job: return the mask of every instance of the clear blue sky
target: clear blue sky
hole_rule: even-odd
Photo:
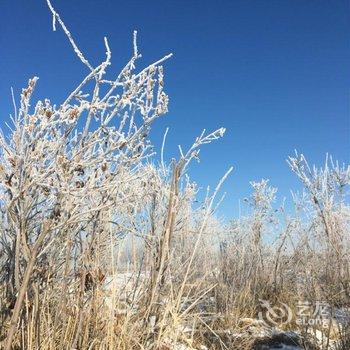
[[[170,113],[155,125],[152,136],[158,146],[166,126],[170,127],[167,150],[168,159],[175,154],[177,144],[188,145],[203,128],[210,130],[223,126],[228,129],[224,139],[202,149],[202,162],[190,168],[191,175],[201,186],[214,185],[231,164],[236,169],[224,188],[228,193],[221,212],[227,216],[237,216],[238,200],[250,193],[248,181],[269,177],[272,184],[279,187],[281,195],[287,195],[297,182],[285,163],[287,157],[295,148],[305,153],[311,162],[321,164],[327,151],[342,161],[349,162],[350,139],[349,95],[350,75],[350,8],[349,1],[226,0],[160,0],[134,1],[100,0],[56,1],[52,2],[74,35],[81,49],[92,62],[97,63],[104,57],[103,36],[108,36],[113,54],[112,69],[116,71],[125,63],[131,52],[131,36],[134,29],[139,30],[139,48],[143,55],[139,64],[145,65],[171,51],[175,55],[165,66],[167,92],[170,96]],[[72,51],[62,31],[52,32],[52,19],[44,0],[2,0],[0,4],[0,101],[2,126],[11,111],[10,86],[18,94],[30,76],[40,76],[36,98],[48,97],[58,103],[86,72]]]

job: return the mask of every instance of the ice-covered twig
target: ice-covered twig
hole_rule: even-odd
[[[89,62],[84,56],[81,51],[76,44],[70,32],[66,26],[58,13],[57,13],[52,5],[50,0],[47,0],[47,3],[50,10],[53,16],[53,26],[54,32],[56,29],[56,25],[55,27],[56,19],[58,21],[67,37],[71,44],[75,53],[76,53],[78,57],[82,62],[85,65],[92,71],[94,70],[90,63]]]

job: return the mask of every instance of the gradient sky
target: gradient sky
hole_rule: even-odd
[[[274,0],[239,1],[233,0],[155,0],[97,0],[52,1],[75,37],[78,45],[92,63],[98,64],[104,56],[103,36],[108,36],[113,55],[112,71],[117,72],[131,55],[133,29],[139,31],[139,49],[144,56],[139,62],[139,68],[172,51],[175,56],[165,64],[166,90],[170,96],[169,113],[154,125],[152,137],[158,148],[166,126],[170,127],[165,155],[169,159],[176,154],[178,143],[186,148],[203,128],[210,130],[223,126],[227,129],[224,139],[202,148],[201,164],[193,164],[190,169],[191,176],[201,187],[214,186],[224,172],[233,164],[235,171],[224,186],[227,195],[220,212],[227,217],[237,216],[238,200],[250,192],[249,181],[267,178],[278,188],[281,196],[289,196],[289,189],[298,187],[298,183],[284,160],[297,149],[305,154],[311,163],[322,164],[327,151],[340,161],[349,162],[350,138],[349,96],[350,76],[350,1]],[[58,104],[81,79],[86,71],[75,55],[61,30],[52,31],[52,19],[44,0],[1,0],[0,5],[0,124],[2,128],[12,110],[10,87],[18,94],[29,78],[36,75],[40,78],[35,98],[47,97]]]

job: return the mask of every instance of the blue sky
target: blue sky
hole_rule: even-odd
[[[213,186],[231,164],[236,169],[224,186],[227,196],[220,212],[227,217],[237,216],[238,200],[250,192],[249,181],[267,178],[279,188],[281,196],[288,196],[290,188],[296,188],[298,183],[284,161],[296,149],[304,153],[312,163],[321,164],[327,151],[340,161],[349,162],[350,138],[349,98],[350,74],[350,2],[346,1],[228,0],[162,0],[135,1],[100,0],[56,1],[52,2],[74,35],[79,46],[92,63],[99,63],[104,55],[103,36],[108,36],[113,55],[112,70],[118,71],[130,56],[132,31],[137,28],[139,35],[139,48],[143,56],[139,63],[140,67],[172,51],[175,56],[165,64],[167,92],[170,96],[170,113],[156,123],[151,137],[158,148],[166,127],[170,126],[166,157],[169,159],[176,154],[177,144],[187,147],[203,128],[210,130],[223,126],[227,129],[225,138],[202,149],[201,163],[191,165],[190,175],[202,187]],[[52,19],[44,0],[3,0],[0,4],[0,87],[1,127],[11,111],[10,86],[18,93],[32,75],[40,76],[36,98],[48,97],[58,104],[86,73],[85,67],[77,60],[61,30],[52,33]]]

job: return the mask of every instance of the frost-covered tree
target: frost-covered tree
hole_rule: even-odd
[[[168,110],[168,97],[164,91],[164,76],[162,63],[169,58],[170,54],[142,69],[135,68],[141,55],[138,50],[136,31],[133,37],[133,49],[130,59],[121,71],[113,75],[109,71],[112,55],[107,38],[104,39],[106,57],[98,66],[93,66],[80,50],[71,34],[49,0],[46,0],[53,17],[54,31],[58,23],[66,35],[76,55],[87,68],[88,73],[61,103],[54,104],[48,99],[34,103],[33,96],[38,79],[34,77],[22,91],[18,109],[14,100],[15,110],[10,133],[0,135],[0,199],[1,222],[0,247],[2,252],[0,260],[1,282],[6,288],[2,290],[4,307],[12,311],[1,318],[7,333],[5,349],[11,348],[21,317],[25,300],[36,300],[43,291],[52,290],[51,298],[58,306],[51,327],[54,338],[69,322],[65,307],[70,303],[72,291],[76,291],[77,322],[70,342],[72,349],[81,345],[83,334],[85,291],[91,289],[108,274],[112,274],[115,265],[109,261],[118,247],[118,239],[130,235],[141,238],[152,253],[150,257],[151,274],[147,315],[154,313],[154,305],[159,303],[159,297],[168,269],[174,232],[182,219],[180,214],[191,202],[190,183],[182,190],[180,182],[189,162],[198,156],[200,146],[223,136],[224,128],[208,134],[202,133],[186,153],[180,149],[180,157],[168,171],[164,164],[158,169],[148,163],[154,151],[148,137],[152,124]],[[59,346],[66,346],[63,334]],[[35,304],[38,313],[40,300]]]
[[[303,154],[296,153],[294,157],[289,157],[288,163],[292,170],[302,182],[304,189],[303,203],[302,208],[306,216],[304,220],[309,221],[309,227],[306,234],[303,239],[304,249],[309,247],[313,252],[313,256],[318,260],[315,265],[324,267],[315,269],[318,278],[328,282],[328,294],[335,294],[336,299],[341,298],[345,294],[349,299],[350,279],[349,233],[350,215],[348,201],[350,178],[350,166],[340,165],[327,155],[324,166],[319,168],[315,166],[311,167]],[[333,273],[336,267],[337,274]],[[339,284],[341,284],[341,290],[339,290]],[[315,266],[311,263],[310,267]],[[321,275],[318,271],[322,271]]]

